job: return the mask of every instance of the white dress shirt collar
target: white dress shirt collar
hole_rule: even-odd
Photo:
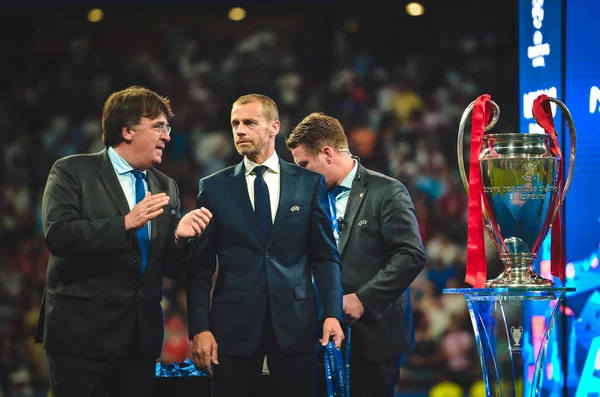
[[[279,174],[280,170],[280,165],[278,156],[276,152],[273,153],[262,165],[266,166],[268,172]],[[244,157],[245,175],[248,176],[254,169],[258,164],[250,160],[246,157]]]

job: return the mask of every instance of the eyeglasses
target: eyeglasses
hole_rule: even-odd
[[[152,129],[156,131],[158,136],[161,136],[163,133],[170,137],[171,130],[171,126],[166,124],[161,124],[157,125],[153,125],[153,126],[142,125],[148,128]]]

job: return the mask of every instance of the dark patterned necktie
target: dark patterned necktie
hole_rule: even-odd
[[[272,221],[270,201],[269,191],[266,183],[264,179],[264,174],[267,170],[267,166],[256,166],[253,170],[256,176],[254,183],[254,198],[255,212],[261,237],[261,241],[264,247],[267,244],[272,226]]]

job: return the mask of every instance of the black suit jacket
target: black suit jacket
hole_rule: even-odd
[[[333,237],[327,194],[322,176],[281,160],[280,197],[277,212],[267,246],[263,247],[260,241],[257,221],[248,193],[243,162],[201,180],[197,207],[204,206],[212,212],[214,218],[194,246],[187,276],[187,294],[190,338],[204,330],[212,331],[219,346],[219,353],[227,355],[249,355],[254,351],[260,338],[268,305],[273,319],[277,342],[282,350],[291,353],[315,351],[320,336],[315,289],[311,279],[313,273],[325,317],[342,318],[340,258]],[[211,278],[218,263],[219,269],[211,305],[210,298]]]
[[[177,185],[173,180],[155,169],[147,170],[148,190],[153,193],[165,192],[171,199],[160,216],[151,221],[151,237],[149,257],[145,273],[141,276],[141,256],[135,233],[125,231],[124,217],[130,209],[107,152],[103,151],[95,154],[70,156],[57,161],[51,169],[43,196],[42,209],[43,223],[47,246],[50,252],[46,284],[36,338],[50,353],[98,358],[116,358],[123,354],[133,336],[139,337],[144,353],[150,357],[160,357],[163,337],[162,292],[162,275],[173,278],[184,273],[180,260],[185,253],[174,247],[174,231],[180,219],[180,205]],[[133,335],[137,320],[139,335]]]
[[[419,232],[414,208],[408,192],[404,186],[396,180],[364,168],[359,162],[356,177],[353,182],[344,216],[343,227],[340,234],[339,248],[342,264],[342,281],[344,294],[356,293],[365,308],[365,314],[353,325],[352,333],[353,344],[367,361],[381,363],[395,359],[414,348],[414,329],[409,290],[409,286],[425,266],[425,254]]]

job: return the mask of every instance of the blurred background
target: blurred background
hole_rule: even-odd
[[[468,103],[488,92],[503,112],[495,132],[518,131],[517,4],[513,2],[439,1],[431,0],[409,5],[407,1],[342,3],[325,0],[318,2],[196,2],[177,0],[162,2],[125,1],[120,5],[100,0],[86,7],[25,0],[4,14],[14,28],[0,35],[4,56],[0,87],[0,303],[0,396],[46,396],[47,374],[44,350],[32,342],[44,286],[48,254],[41,228],[40,205],[47,175],[54,161],[63,156],[102,150],[100,123],[102,105],[110,93],[134,85],[143,85],[171,99],[176,117],[172,120],[173,132],[159,168],[178,182],[184,212],[194,208],[200,178],[241,160],[234,147],[228,120],[232,102],[240,95],[254,92],[268,95],[278,103],[282,125],[277,148],[280,156],[291,162],[291,157],[283,142],[287,134],[308,112],[322,111],[339,118],[349,138],[351,151],[368,167],[399,179],[411,192],[428,258],[426,269],[411,286],[418,348],[404,360],[398,394],[427,395],[435,384],[451,379],[468,395],[482,388],[480,364],[464,297],[440,294],[443,288],[464,286],[467,199],[457,169],[456,140],[459,119]],[[190,354],[185,312],[185,293],[182,282],[165,281],[165,338],[161,362],[183,362]],[[491,275],[499,269],[494,249],[489,248]]]

